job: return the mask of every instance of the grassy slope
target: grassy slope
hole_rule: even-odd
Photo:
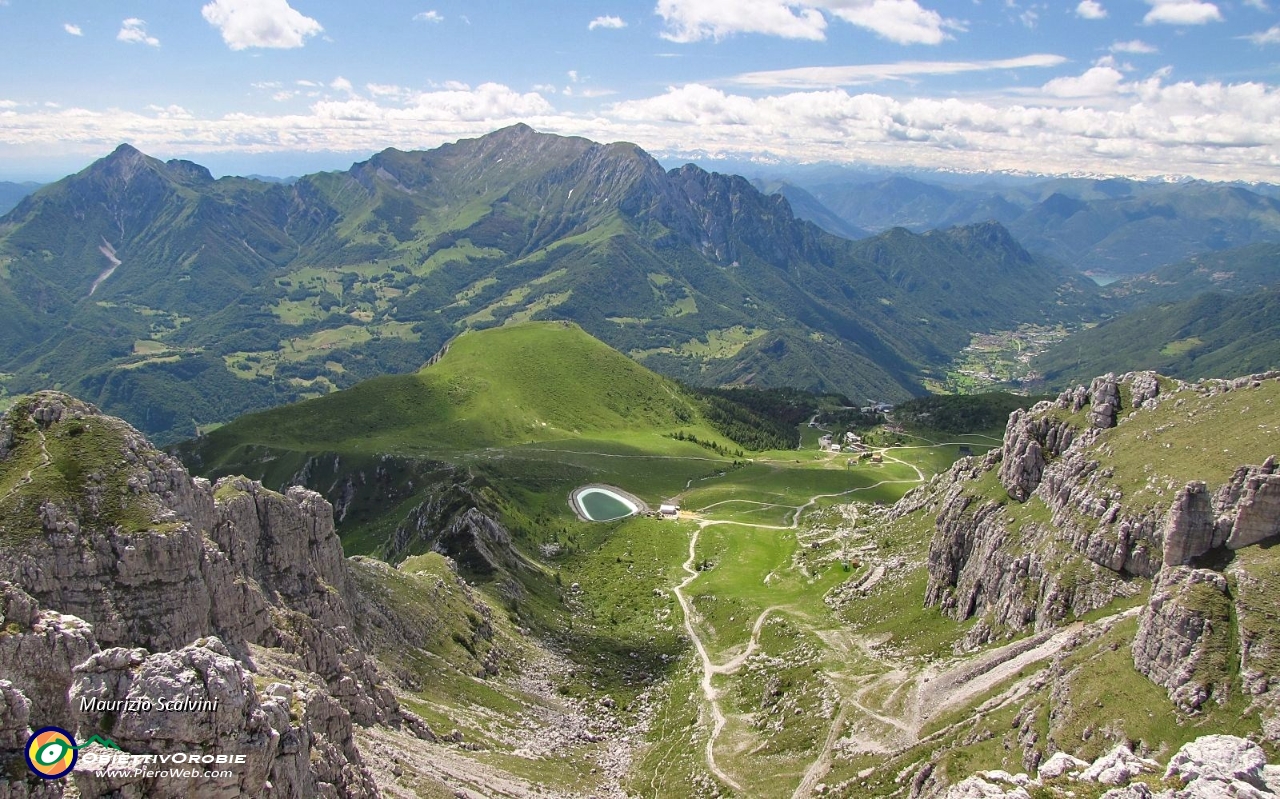
[[[1150,369],[1185,379],[1259,372],[1280,367],[1280,291],[1273,287],[1244,295],[1206,293],[1186,301],[1141,308],[1069,337],[1032,362],[1052,384],[1087,381],[1090,376],[1103,373]]]
[[[671,382],[657,376],[567,323],[530,323],[464,334],[453,342],[444,358],[414,375],[378,377],[349,389],[293,406],[250,415],[212,432],[198,446],[216,459],[244,441],[285,449],[418,454],[577,438],[658,438],[684,428],[701,438],[729,443],[701,422],[696,409]]]

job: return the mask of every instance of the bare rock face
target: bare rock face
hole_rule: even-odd
[[[1129,577],[1154,578],[1165,566],[1183,566],[1218,547],[1240,548],[1280,535],[1280,479],[1274,457],[1259,466],[1241,466],[1227,483],[1213,492],[1202,482],[1191,482],[1177,492],[1167,507],[1128,503],[1110,479],[1111,471],[1098,455],[1098,443],[1106,428],[1116,425],[1121,395],[1132,397],[1135,407],[1148,408],[1164,402],[1158,378],[1151,372],[1099,377],[1088,386],[1062,393],[1056,400],[1011,414],[1002,447],[996,457],[958,467],[903,500],[907,510],[928,506],[937,512],[936,532],[930,547],[927,601],[959,619],[982,614],[991,626],[1046,628],[1071,615],[1086,612],[1136,590]],[[1021,513],[1017,526],[1000,504],[968,495],[965,482],[998,464],[1000,482],[1012,500],[1044,505],[1034,514]],[[1076,416],[1087,409],[1090,425],[1078,430],[1064,420],[1064,413]]]
[[[1024,502],[1039,485],[1048,461],[1061,455],[1071,444],[1075,436],[1075,431],[1068,423],[1056,421],[1044,414],[1042,408],[1038,414],[1034,408],[1030,411],[1016,410],[1010,415],[1003,444],[999,478],[1011,497]]]
[[[235,797],[252,796],[296,798],[326,796],[360,799],[378,795],[370,774],[361,766],[349,714],[321,688],[272,683],[263,695],[256,690],[252,676],[218,638],[207,638],[179,650],[149,655],[144,650],[119,648],[103,651],[79,666],[71,694],[79,715],[79,739],[100,733],[121,746],[123,753],[109,753],[99,748],[76,769],[75,779],[83,795],[108,795],[115,792],[152,797]],[[142,776],[99,776],[94,773],[103,756],[109,756],[113,771],[147,763],[147,755],[176,755],[201,757],[201,769],[229,770],[232,775],[214,778],[161,778]],[[244,760],[219,766],[216,761],[239,756]],[[134,710],[121,712],[122,703],[130,703]],[[214,766],[203,765],[211,757]]]
[[[1226,535],[1226,545],[1231,549],[1240,549],[1280,535],[1280,476],[1277,472],[1276,458],[1272,456],[1260,466],[1241,467],[1218,493],[1215,504],[1220,514],[1219,527]]]
[[[1225,539],[1215,534],[1214,514],[1206,484],[1200,480],[1187,484],[1176,496],[1166,517],[1162,532],[1164,554],[1163,561],[1165,566],[1181,566],[1190,563],[1192,559],[1222,544]]]
[[[1273,455],[1260,465],[1240,466],[1230,479],[1209,499],[1204,483],[1190,483],[1176,498],[1166,518],[1162,534],[1165,566],[1185,565],[1206,552],[1223,545],[1233,550],[1256,544],[1280,535],[1280,476],[1277,472],[1276,460]]]
[[[221,479],[216,487],[187,473],[178,462],[154,449],[134,428],[66,395],[49,391],[21,401],[0,422],[0,462],[15,456],[52,471],[55,456],[70,459],[79,470],[63,471],[63,482],[25,480],[5,497],[6,542],[0,568],[0,673],[8,687],[1,689],[0,738],[21,736],[30,720],[116,736],[137,752],[159,751],[144,746],[210,749],[225,740],[256,754],[256,765],[236,773],[235,784],[206,786],[198,795],[366,797],[377,793],[355,745],[352,724],[401,724],[400,707],[354,636],[354,602],[330,504],[316,493],[295,487],[282,496],[244,478]],[[154,699],[180,696],[218,703],[218,711],[206,716],[178,713],[77,716],[79,696],[121,701],[144,693]],[[293,684],[266,698],[257,697],[249,670],[261,672],[267,662]],[[90,786],[83,795],[188,795],[174,787]]]
[[[1176,567],[1163,570],[1153,585],[1151,598],[1143,613],[1133,647],[1135,668],[1157,684],[1169,690],[1171,699],[1187,712],[1196,710],[1212,697],[1225,702],[1228,686],[1220,683],[1229,679],[1225,662],[1210,662],[1216,657],[1221,657],[1229,644],[1231,619],[1227,580],[1220,574],[1210,570]]]
[[[398,562],[414,552],[434,551],[449,556],[463,569],[479,574],[488,575],[503,569],[514,570],[525,567],[524,560],[513,546],[509,532],[499,523],[481,509],[482,501],[467,485],[455,484],[443,488],[411,511],[392,534],[388,547],[387,558],[393,562]]]
[[[1265,754],[1259,745],[1243,739],[1226,735],[1212,735],[1199,738],[1184,745],[1170,761],[1164,775],[1166,779],[1177,777],[1189,783],[1204,783],[1206,788],[1213,783],[1225,793],[1239,784],[1257,789],[1268,790],[1262,774],[1267,764]]]
[[[1099,429],[1108,429],[1116,425],[1120,402],[1119,382],[1113,373],[1093,379],[1089,389],[1090,407],[1090,422],[1093,427]]]
[[[127,755],[116,756],[112,767],[122,770],[126,763],[143,763],[141,756],[179,753],[207,757],[244,755],[246,762],[228,765],[233,776],[213,779],[126,777],[98,778],[91,763],[77,767],[76,781],[83,794],[103,795],[126,788],[154,797],[263,795],[279,738],[257,700],[251,676],[218,638],[208,638],[181,649],[149,655],[142,649],[111,648],[93,656],[78,667],[70,695],[79,717],[80,739],[100,733],[118,744]],[[182,709],[166,709],[176,702]]]
[[[0,651],[0,674],[14,692],[38,711],[37,720],[41,726],[54,725],[69,729],[73,727],[73,715],[67,695],[75,666],[99,650],[90,626],[79,618],[41,609],[32,597],[10,583],[0,581]]]
[[[1099,758],[1080,775],[1080,780],[1108,785],[1122,785],[1128,783],[1134,777],[1145,772],[1158,771],[1159,763],[1136,756],[1127,746],[1121,744],[1105,755]]]

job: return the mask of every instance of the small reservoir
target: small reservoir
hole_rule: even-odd
[[[611,521],[646,511],[647,507],[643,501],[623,490],[612,486],[602,485],[587,485],[575,489],[570,495],[570,504],[581,519],[588,521]]]

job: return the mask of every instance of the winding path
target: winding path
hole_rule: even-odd
[[[35,470],[47,467],[51,464],[52,460],[47,450],[46,439],[42,431],[37,429],[36,432],[39,437],[39,442],[41,458],[41,463],[26,472],[3,497],[0,497],[0,501],[6,500],[21,488],[26,485],[32,483],[32,475]]]
[[[695,567],[697,542],[702,530],[709,526],[725,524],[758,529],[793,530],[798,528],[801,516],[821,499],[840,497],[888,484],[919,483],[926,479],[917,466],[903,463],[916,471],[919,479],[885,480],[839,492],[813,495],[806,503],[796,506],[754,502],[749,500],[731,500],[715,503],[701,510],[735,501],[749,502],[753,504],[792,508],[794,512],[787,525],[772,525],[724,520],[699,519],[697,528],[690,537],[688,558],[682,566],[688,576],[672,590],[682,610],[686,632],[699,656],[703,673],[700,683],[704,697],[711,709],[713,727],[705,748],[705,762],[708,770],[724,783],[741,792],[743,787],[716,763],[714,748],[727,720],[718,703],[719,693],[712,683],[714,675],[732,673],[742,666],[758,647],[760,633],[770,613],[785,609],[784,606],[769,606],[755,620],[746,650],[722,664],[714,663],[695,627],[695,616],[692,604],[684,591],[700,575]],[[847,705],[843,705],[833,721],[821,754],[807,771],[802,786],[817,782],[829,767],[832,750],[847,712]],[[798,787],[796,796],[802,795]]]
[[[890,695],[902,690],[908,691],[900,714],[874,710],[861,701],[872,685],[855,694],[843,695],[820,750],[792,794],[792,799],[810,796],[832,764],[834,751],[850,714],[855,713],[886,727],[886,734],[859,740],[869,750],[893,752],[918,743],[923,726],[948,708],[956,707],[1013,678],[1026,666],[1049,658],[1062,649],[1084,625],[1076,624],[940,667],[933,667],[916,676],[893,667],[874,682],[879,689],[896,684]],[[840,492],[815,495],[799,506],[748,500],[724,500],[699,509],[698,513],[735,502],[758,506],[787,508],[793,510],[786,524],[775,525],[716,519],[699,519],[689,541],[688,557],[682,566],[687,575],[672,591],[683,611],[685,631],[698,654],[702,670],[700,685],[705,699],[710,708],[713,724],[703,754],[707,769],[724,784],[742,793],[742,785],[716,763],[715,746],[727,723],[713,680],[715,676],[735,673],[758,648],[761,631],[770,614],[788,609],[777,605],[765,608],[755,620],[746,649],[723,663],[715,663],[697,629],[695,610],[685,591],[698,576],[696,548],[701,532],[709,526],[725,524],[748,528],[774,530],[796,530],[804,513],[824,499],[846,496],[888,484],[920,484],[928,479],[919,467],[889,454],[885,449],[885,459],[911,468],[916,474],[916,479],[886,480]],[[1102,624],[1137,611],[1131,610],[1092,623]],[[868,655],[880,661],[880,656],[859,643]],[[926,449],[932,447],[912,446],[893,449]]]

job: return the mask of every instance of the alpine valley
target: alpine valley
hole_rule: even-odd
[[[1114,240],[1059,232],[1024,248],[973,193],[920,191],[900,179],[867,191],[908,194],[919,207],[875,208],[849,186],[804,190],[659,163],[635,146],[545,135],[521,125],[426,152],[384,151],[348,170],[280,181],[214,177],[192,162],[155,160],[126,145],[77,174],[27,193],[0,227],[0,798],[763,797],[886,799],[1269,799],[1280,783],[1280,356],[1275,349],[1277,244],[1268,242],[1269,199],[1237,187],[1143,186],[1061,181],[1025,190],[1009,222],[1066,205]],[[1206,217],[1204,196],[1236,197],[1221,213],[1253,219],[1214,239],[1186,224],[1147,268],[1101,288],[1078,251],[1124,253],[1151,218],[1143,202]],[[869,228],[923,211],[961,224],[941,229]],[[929,395],[942,386],[1019,388],[1019,392]]]

